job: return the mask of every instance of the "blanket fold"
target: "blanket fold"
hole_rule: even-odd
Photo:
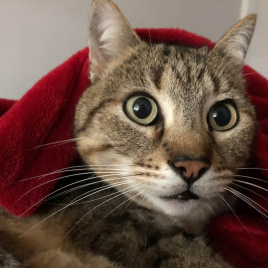
[[[26,217],[32,214],[40,204],[42,200],[52,192],[65,169],[71,165],[77,157],[73,137],[73,125],[75,106],[80,96],[90,83],[88,79],[88,49],[84,48],[65,62],[53,70],[39,81],[18,101],[0,99],[0,205],[16,216]],[[215,250],[220,252],[235,267],[268,267],[268,224],[263,218],[264,216],[252,209],[249,205],[245,205],[237,214],[227,213],[214,219],[209,227],[209,235]],[[256,141],[253,151],[252,166],[262,168],[262,174],[255,170],[245,171],[245,175],[263,179],[268,182],[268,81],[250,67],[244,66],[244,72],[247,83],[246,91],[251,101],[256,107],[259,125]],[[155,42],[177,43],[187,46],[196,47],[207,46],[211,49],[215,44],[203,37],[178,29],[136,29],[138,34],[143,40]],[[259,205],[258,209],[264,213],[266,209],[268,213],[268,192],[253,187],[248,196]]]

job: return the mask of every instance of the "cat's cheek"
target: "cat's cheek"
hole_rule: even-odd
[[[226,190],[225,187],[229,185],[232,181],[233,177],[233,173],[231,171],[227,170],[226,169],[220,172],[217,172],[213,167],[212,170],[211,170],[199,180],[194,183],[191,189],[194,193],[203,198],[208,199],[212,199],[227,191]]]
[[[248,114],[242,113],[241,112],[239,121],[237,125],[233,128],[227,131],[213,131],[213,137],[214,148],[217,154],[225,163],[226,167],[233,167],[231,166],[240,167],[245,165],[250,155],[250,148],[253,142],[255,134],[255,124],[252,119]]]

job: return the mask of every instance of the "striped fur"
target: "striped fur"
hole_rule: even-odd
[[[194,48],[165,44],[148,44],[140,40],[114,3],[108,0],[95,0],[91,12],[89,39],[91,65],[89,72],[92,84],[84,93],[77,105],[75,119],[75,134],[77,138],[77,149],[84,163],[90,166],[99,179],[81,180],[81,186],[90,181],[93,185],[60,198],[54,202],[69,204],[87,191],[96,191],[91,196],[81,200],[88,202],[76,206],[70,205],[63,211],[63,207],[44,205],[31,217],[14,222],[13,217],[0,210],[0,225],[1,243],[10,254],[0,250],[0,263],[6,263],[4,267],[53,268],[87,268],[163,267],[230,268],[231,266],[214,253],[203,238],[205,225],[212,217],[225,209],[221,196],[232,206],[236,200],[226,192],[225,187],[231,184],[238,168],[246,165],[256,130],[256,118],[254,108],[245,95],[245,83],[242,73],[243,60],[252,36],[256,18],[253,14],[241,21],[228,32],[211,51],[206,47]],[[170,168],[168,162],[177,157],[178,153],[192,159],[204,159],[211,162],[211,168],[191,186],[190,190],[200,197],[198,200],[178,201],[168,201],[162,197],[184,191],[188,187],[182,178]],[[158,118],[155,123],[148,126],[139,125],[128,118],[124,108],[127,98],[138,93],[149,95],[155,100],[158,106]],[[233,128],[225,132],[213,131],[207,123],[208,112],[215,103],[230,98],[235,104],[238,114],[238,121]],[[106,176],[110,165],[120,170],[117,175]],[[100,191],[102,186],[111,188]],[[112,196],[118,196],[113,201],[109,200]],[[57,209],[63,212],[58,216]]]

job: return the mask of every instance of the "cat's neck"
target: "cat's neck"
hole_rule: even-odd
[[[167,228],[170,226],[176,226],[181,229],[190,234],[197,235],[199,235],[203,233],[205,228],[208,223],[208,222],[212,216],[212,215],[211,211],[209,216],[207,211],[205,212],[204,212],[202,217],[202,213],[194,213],[178,216],[170,216],[166,215],[162,218],[166,219],[161,223],[163,225],[163,229]],[[161,215],[163,215],[162,211],[155,210],[155,207],[150,203],[144,199],[143,199],[138,198],[134,199],[137,204],[142,207],[150,210],[157,214],[159,214],[161,219]],[[167,219],[168,217],[168,221],[167,223]]]

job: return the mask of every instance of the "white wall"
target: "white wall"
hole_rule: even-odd
[[[74,53],[87,45],[87,37],[88,15],[92,0],[0,0],[0,97],[18,99],[40,78]],[[128,19],[133,27],[179,27],[207,37],[215,41],[219,39],[240,17],[242,0],[167,0],[114,0]],[[260,21],[266,19],[263,23],[258,25],[256,35],[253,41],[254,46],[251,50],[248,61],[254,63],[254,67],[260,70],[258,62],[264,61],[261,56],[268,51],[264,44],[268,42],[263,37],[266,32],[267,19],[265,15],[268,13],[267,0],[260,0],[259,8],[261,15]],[[244,12],[249,12],[251,8],[247,7]],[[255,0],[246,0],[250,2]]]
[[[268,0],[260,0],[256,1],[250,1],[256,3],[248,8],[247,13],[251,13],[253,12],[258,14],[257,26],[254,35],[254,37],[250,46],[246,60],[246,63],[255,69],[263,75],[268,78]]]

